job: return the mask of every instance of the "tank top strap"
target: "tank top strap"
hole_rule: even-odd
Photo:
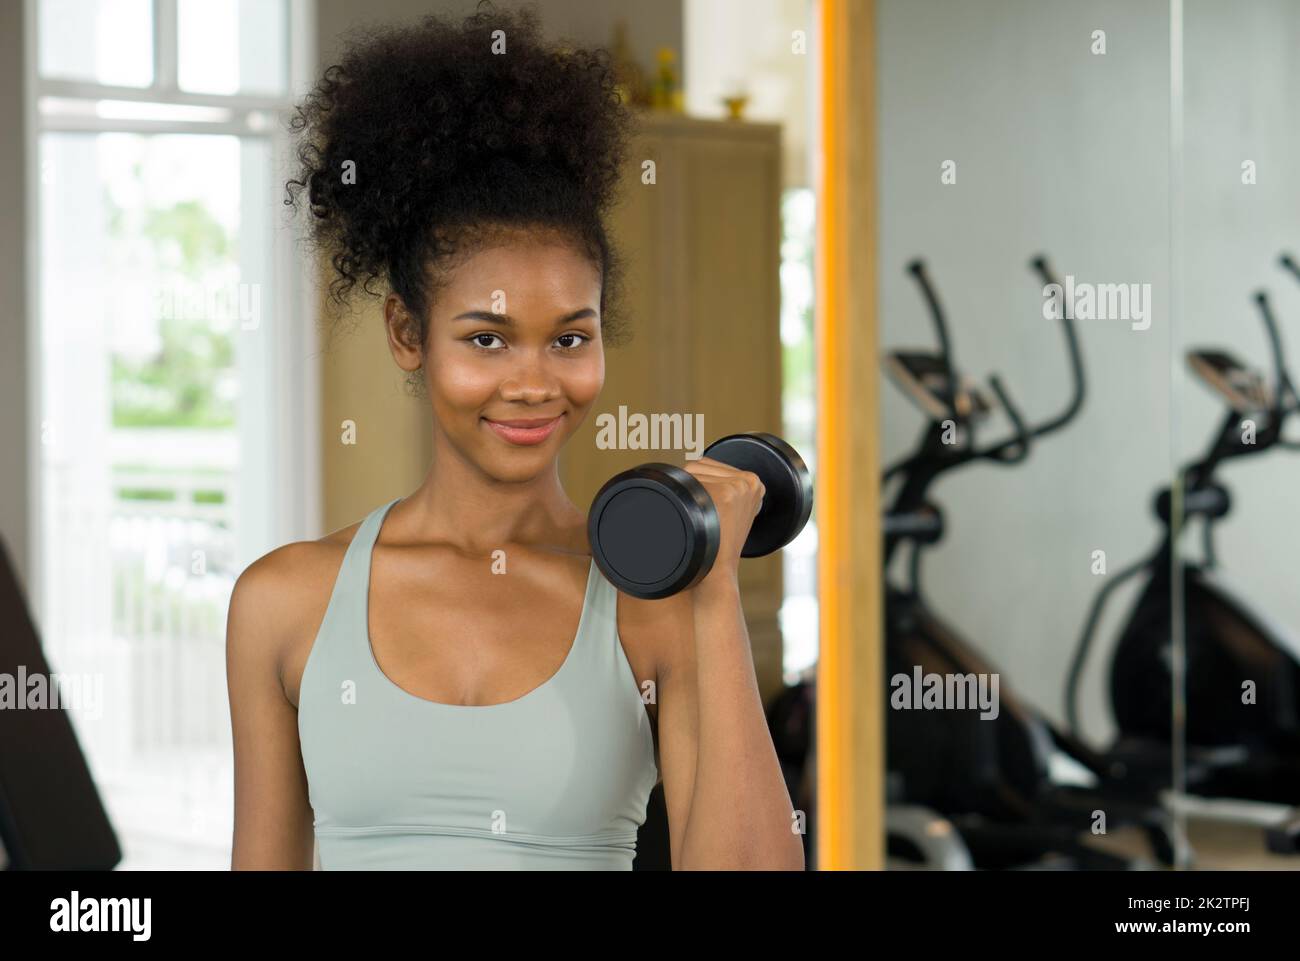
[[[653,741],[645,708],[645,678],[637,676],[618,633],[617,612],[619,591],[603,574],[593,560],[591,564],[589,585],[579,637],[575,641],[584,652],[579,662],[580,666],[569,677],[569,683],[577,682],[571,694],[576,699],[598,699],[612,715],[628,718],[639,729],[645,728],[637,737],[649,743],[649,769],[654,770]],[[657,774],[651,773],[651,787]]]
[[[357,548],[357,558],[360,559],[360,554],[364,552],[367,565],[380,529],[384,519],[391,508],[403,498],[397,497],[371,511],[363,520],[350,545]]]
[[[382,522],[387,513],[401,498],[397,498],[374,509],[363,519],[347,548],[335,582],[318,640],[326,639],[325,647],[335,649],[330,656],[346,658],[356,653],[349,648],[358,636],[364,641],[368,635],[367,614],[371,559],[374,545]]]
[[[398,497],[374,509],[363,519],[346,552],[339,580],[351,595],[358,595],[363,607],[367,599],[372,553],[383,521],[389,511],[402,498]]]
[[[586,646],[590,656],[603,666],[614,664],[621,653],[617,633],[617,589],[603,574],[592,559],[590,566],[580,635],[575,641]]]

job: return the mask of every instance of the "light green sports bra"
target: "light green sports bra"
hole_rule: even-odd
[[[638,827],[644,822],[648,795],[658,779],[650,724],[636,680],[617,635],[616,591],[592,562],[579,627],[567,657],[551,679],[514,701],[484,706],[451,705],[425,700],[397,686],[379,669],[369,642],[367,610],[372,549],[393,500],[367,515],[348,546],[321,626],[306,663],[299,695],[298,728],[322,869],[632,869]]]

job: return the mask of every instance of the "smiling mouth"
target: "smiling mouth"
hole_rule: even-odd
[[[483,418],[489,427],[501,438],[511,444],[519,446],[532,446],[542,443],[559,427],[563,414],[550,418],[494,420],[489,418]]]

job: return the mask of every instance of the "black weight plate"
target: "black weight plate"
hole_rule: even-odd
[[[801,456],[787,443],[774,435],[762,432],[750,432],[726,436],[705,448],[704,455],[739,469],[754,473],[759,477],[766,491],[760,512],[754,520],[742,551],[742,557],[764,556],[782,548],[796,537],[810,519],[813,503],[813,491],[809,471]]]
[[[694,585],[711,567],[718,549],[719,533],[716,512],[702,485],[687,472],[670,464],[647,464],[615,476],[598,491],[588,516],[588,534],[594,561],[610,582],[627,594],[646,599],[663,598]]]

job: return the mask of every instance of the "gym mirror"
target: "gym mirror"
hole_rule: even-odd
[[[1295,213],[1300,196],[1293,172],[1300,157],[1293,107],[1300,90],[1293,57],[1300,40],[1300,8],[1279,0],[1230,7],[1205,0],[1183,3],[1183,199],[1177,243],[1183,293],[1174,346],[1178,402],[1174,436],[1183,479],[1184,529],[1180,542],[1182,628],[1173,637],[1185,647],[1185,781],[1179,793],[1187,818],[1190,864],[1206,869],[1295,868],[1300,847],[1300,718],[1295,714],[1300,677],[1300,593],[1296,589],[1295,533],[1300,529],[1300,506],[1294,498],[1298,426],[1295,363],[1300,344],[1300,228]],[[1156,650],[1135,632],[1118,651],[1119,681],[1136,696],[1165,675]],[[1151,732],[1154,716],[1131,713],[1124,720],[1133,730]],[[1149,696],[1149,711],[1168,701]]]
[[[921,3],[881,0],[879,10],[880,351],[884,529],[887,798],[886,847],[889,868],[1127,869],[1175,863],[1179,825],[1159,793],[1172,780],[1171,703],[1126,690],[1112,706],[1108,679],[1113,636],[1140,592],[1170,621],[1168,578],[1129,578],[1112,591],[1127,565],[1151,551],[1163,530],[1151,503],[1171,477],[1171,264],[1170,17],[1166,4],[1031,2]],[[1121,739],[1114,707],[1145,710],[1164,737]],[[1108,591],[1100,622],[1086,631],[1094,599]],[[1100,637],[1080,659],[1082,637]]]

